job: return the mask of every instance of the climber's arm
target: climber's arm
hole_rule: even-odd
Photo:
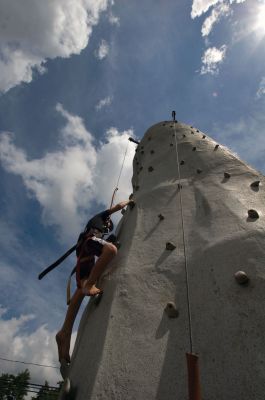
[[[133,207],[135,203],[134,200],[130,199],[131,200],[124,201],[117,204],[111,208],[110,207],[109,213],[112,214],[122,209],[128,205],[131,205],[129,206]]]

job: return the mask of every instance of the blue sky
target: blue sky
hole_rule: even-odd
[[[67,277],[75,261],[74,256],[40,282],[36,275],[74,243],[79,232],[93,214],[108,207],[117,180],[129,137],[141,138],[150,126],[162,120],[171,119],[171,111],[176,110],[177,119],[198,128],[237,153],[239,157],[264,174],[265,168],[264,108],[265,98],[265,0],[229,0],[158,1],[127,2],[107,0],[56,0],[44,2],[13,0],[0,0],[0,180],[1,188],[0,213],[0,357],[58,366],[53,336],[63,321],[65,310],[65,289]],[[131,191],[132,162],[135,146],[130,142],[117,196],[117,201],[127,198]],[[55,369],[35,368],[31,370],[33,380],[48,380],[54,384],[58,377]],[[23,370],[24,366],[0,361],[0,371],[11,372]]]

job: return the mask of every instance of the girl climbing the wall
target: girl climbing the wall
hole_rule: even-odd
[[[70,363],[70,344],[73,325],[81,304],[85,296],[92,296],[99,295],[103,291],[96,286],[96,283],[107,266],[117,253],[117,248],[114,244],[103,239],[104,233],[109,232],[113,230],[113,224],[110,218],[110,215],[122,209],[128,205],[134,206],[134,202],[131,198],[130,200],[121,202],[107,210],[96,215],[88,221],[84,232],[79,237],[76,253],[78,258],[76,268],[76,272],[77,288],[70,301],[64,322],[61,328],[56,335],[56,340],[58,348],[59,363]],[[95,256],[99,257],[95,263]]]

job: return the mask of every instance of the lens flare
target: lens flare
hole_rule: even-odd
[[[263,3],[258,7],[257,12],[257,16],[255,25],[255,29],[259,35],[265,35],[265,3]]]

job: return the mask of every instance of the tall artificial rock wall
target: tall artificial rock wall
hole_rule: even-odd
[[[265,391],[265,321],[264,317],[265,297],[265,234],[264,177],[241,161],[230,152],[195,128],[176,122],[161,122],[150,128],[143,137],[135,153],[132,183],[136,205],[132,210],[127,209],[118,227],[118,234],[121,246],[110,272],[106,274],[102,282],[104,293],[101,303],[96,307],[92,300],[87,307],[82,318],[72,359],[70,375],[75,400],[188,400],[188,378],[185,353],[192,351],[199,355],[202,396],[204,400],[263,400]],[[249,277],[249,283],[242,285],[237,282],[233,274],[242,269]],[[170,318],[165,309],[173,311],[176,305],[175,318]],[[167,241],[175,246],[175,250],[167,250],[166,245]],[[248,210],[257,210],[259,217],[251,214]]]

